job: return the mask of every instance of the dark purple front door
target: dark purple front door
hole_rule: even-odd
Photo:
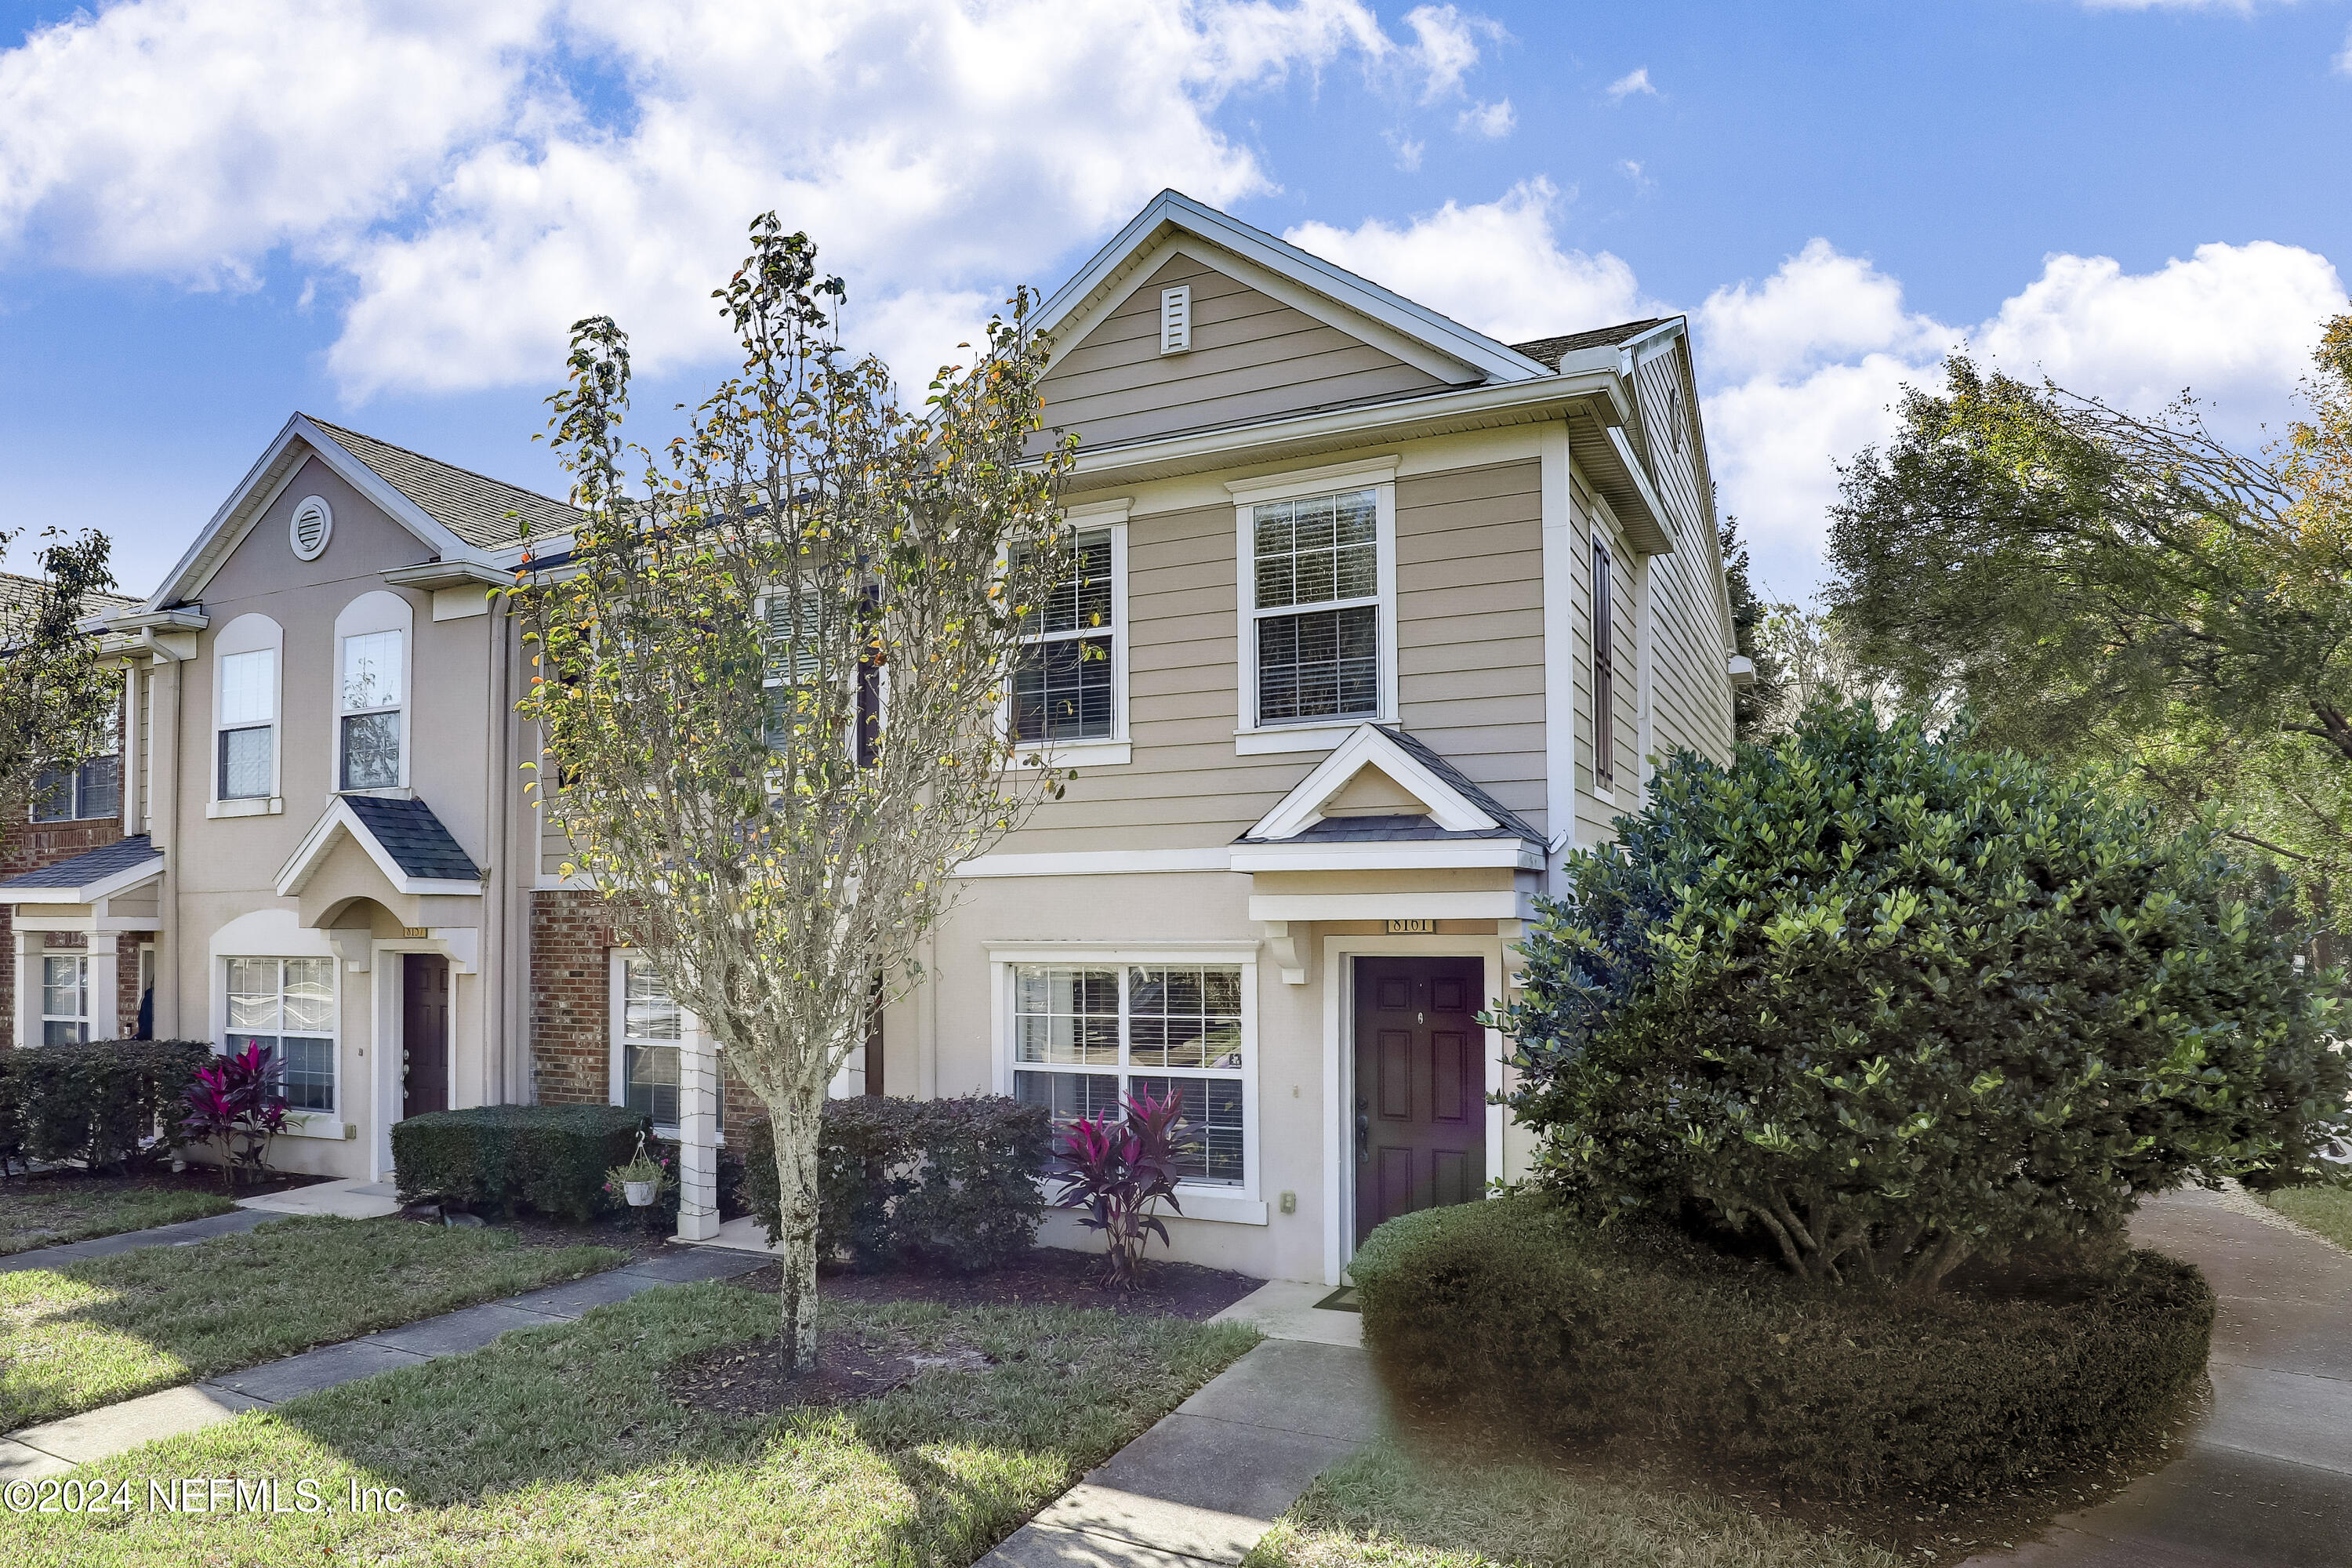
[[[1478,1024],[1483,965],[1477,958],[1363,957],[1355,960],[1356,1027],[1356,1241],[1360,1244],[1381,1221],[1402,1214],[1478,1198],[1486,1183],[1485,1076]]]

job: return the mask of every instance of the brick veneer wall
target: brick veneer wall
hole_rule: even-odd
[[[591,891],[556,890],[532,893],[530,965],[530,1032],[534,1089],[539,1103],[603,1103],[609,1100],[611,1067],[610,965],[615,942],[603,897]],[[728,1073],[723,1083],[725,1124],[738,1127],[765,1112],[740,1080]]]
[[[122,837],[120,818],[100,818],[68,822],[16,824],[0,836],[0,877],[11,877],[46,867],[117,841]],[[15,1017],[16,975],[14,956],[13,906],[0,902],[0,1049],[14,1046],[14,1031],[5,1022]],[[142,942],[152,942],[152,933],[124,933],[119,938],[121,999],[120,1037],[135,1034],[139,1001],[137,948]],[[86,945],[79,933],[50,933],[47,945],[77,949]],[[93,1018],[93,1033],[103,1038],[106,1033]]]

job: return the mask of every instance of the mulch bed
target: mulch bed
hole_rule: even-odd
[[[908,1271],[879,1273],[827,1272],[820,1280],[820,1299],[860,1302],[931,1302],[951,1307],[1002,1306],[1064,1306],[1169,1316],[1202,1321],[1256,1289],[1264,1281],[1241,1274],[1170,1261],[1153,1261],[1138,1289],[1122,1291],[1101,1284],[1101,1257],[1063,1248],[1035,1247],[1015,1264],[973,1275]],[[780,1268],[772,1264],[730,1283],[772,1295],[780,1290]]]
[[[789,1409],[847,1405],[880,1397],[928,1371],[979,1371],[995,1363],[992,1357],[951,1339],[922,1348],[901,1333],[838,1331],[822,1337],[817,1367],[795,1376],[784,1363],[777,1339],[711,1350],[673,1364],[661,1373],[664,1389],[675,1402],[697,1411],[730,1416],[763,1416]]]

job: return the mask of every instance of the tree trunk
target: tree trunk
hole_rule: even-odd
[[[795,1373],[812,1370],[816,1363],[815,1308],[817,1296],[818,1148],[824,1097],[822,1089],[813,1095],[796,1089],[782,1105],[771,1106],[782,1210],[782,1260],[780,1349]]]

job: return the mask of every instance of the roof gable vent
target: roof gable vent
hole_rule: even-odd
[[[1191,347],[1191,287],[1185,285],[1162,289],[1160,297],[1160,353],[1167,354],[1187,352]]]
[[[289,541],[292,551],[298,559],[307,562],[318,559],[327,548],[332,527],[331,508],[322,497],[312,495],[303,499],[294,509],[289,522]]]

